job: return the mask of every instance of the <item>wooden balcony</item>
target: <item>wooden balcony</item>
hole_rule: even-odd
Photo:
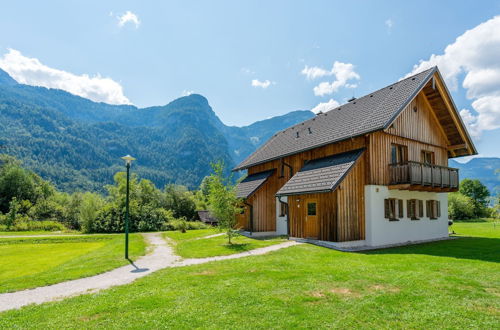
[[[412,161],[399,164],[389,164],[390,178],[390,182],[389,189],[413,190],[424,191],[447,192],[457,191],[459,186],[459,176],[458,169],[435,165],[421,163]]]

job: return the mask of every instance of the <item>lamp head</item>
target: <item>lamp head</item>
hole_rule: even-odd
[[[125,156],[120,158],[123,159],[127,165],[130,165],[133,160],[135,160],[137,159],[129,155]]]

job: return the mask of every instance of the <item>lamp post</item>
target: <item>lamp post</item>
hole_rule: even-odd
[[[127,156],[121,157],[125,162],[127,171],[126,192],[126,203],[125,224],[125,259],[128,259],[129,231],[129,188],[130,172],[130,168],[132,161],[136,159],[128,154]]]

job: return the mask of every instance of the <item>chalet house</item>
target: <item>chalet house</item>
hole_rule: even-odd
[[[371,247],[443,238],[448,236],[447,192],[458,191],[459,174],[457,169],[447,167],[449,158],[478,154],[437,67],[434,67],[340,106],[277,133],[233,170],[248,170],[248,175],[237,187],[238,196],[244,200],[245,208],[238,220],[240,227],[256,235],[288,235],[292,237],[334,242],[333,246],[344,247],[366,246]]]

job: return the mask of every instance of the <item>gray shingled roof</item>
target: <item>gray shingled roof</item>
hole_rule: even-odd
[[[272,137],[262,146],[237,166],[234,170],[242,170],[252,166],[293,154],[375,131],[384,129],[389,126],[396,117],[417,94],[438,68],[434,67],[350,102],[296,125],[279,132]]]
[[[274,170],[269,170],[267,171],[261,172],[249,175],[237,185],[237,192],[236,194],[238,198],[247,198],[251,195],[264,184],[267,179],[273,174]]]
[[[341,182],[362,154],[365,149],[359,149],[310,161],[283,186],[275,195],[281,196],[301,194],[327,192],[333,191]]]

